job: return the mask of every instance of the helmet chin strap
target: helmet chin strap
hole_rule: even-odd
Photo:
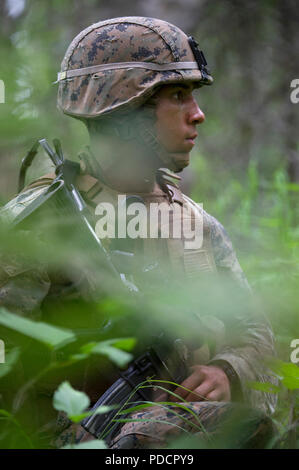
[[[164,183],[161,184],[166,173],[172,178],[179,180],[179,176],[173,174],[182,171],[184,167],[178,167],[171,154],[164,149],[157,139],[154,125],[155,119],[155,105],[150,103],[129,115],[119,116],[101,121],[90,122],[88,126],[89,130],[95,134],[101,131],[103,134],[117,137],[125,141],[130,141],[134,140],[139,142],[143,147],[145,146],[150,152],[155,154],[161,164],[157,170],[156,178],[159,185],[164,191],[166,187]],[[101,176],[102,181],[107,184],[105,180],[105,171],[110,165],[110,159],[104,160],[100,163],[93,157],[96,162],[96,174]],[[163,178],[160,177],[158,169],[163,170]]]
[[[154,106],[144,106],[141,111],[139,115],[136,116],[134,126],[135,132],[135,136],[143,145],[145,144],[148,149],[154,152],[159,159],[163,165],[160,165],[169,168],[173,170],[173,161],[170,154],[162,147],[157,138],[154,127],[155,115]]]
[[[174,160],[171,153],[167,152],[161,145],[158,141],[153,131],[146,126],[141,125],[139,129],[139,135],[141,138],[143,143],[145,143],[147,147],[151,150],[156,154],[163,165],[162,166],[167,168],[172,171],[176,173],[181,172],[185,167],[179,167]]]
[[[138,131],[136,138],[144,145],[148,146],[146,147],[155,153],[155,154],[161,162],[161,167],[156,170],[156,180],[160,187],[166,194],[170,203],[172,203],[174,199],[174,193],[173,188],[178,188],[174,180],[181,180],[180,176],[176,175],[177,172],[182,171],[183,168],[173,168],[175,163],[171,156],[171,154],[164,149],[159,142],[155,134],[154,126],[153,125],[155,117],[152,107],[148,107],[145,112],[139,115],[136,124],[136,128]]]
[[[161,162],[163,167],[168,167],[173,170],[173,162],[170,154],[165,150],[163,148],[158,141],[155,134],[154,124],[155,118],[155,105],[150,102],[140,109],[135,111],[131,114],[120,117],[107,120],[107,124],[103,130],[107,134],[123,139],[124,141],[137,140],[143,147],[144,145],[152,152],[154,152]],[[181,171],[181,169],[175,170],[174,171]]]

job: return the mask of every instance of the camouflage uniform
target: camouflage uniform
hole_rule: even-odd
[[[211,357],[209,352],[203,351],[205,357],[198,358],[202,364],[229,365],[236,375],[232,384],[234,398],[268,414],[274,412],[275,402],[275,395],[249,389],[246,381],[273,381],[261,367],[261,358],[273,355],[273,339],[270,327],[258,310],[248,314],[248,310],[234,319],[241,325],[242,337],[236,344],[218,344],[215,354]],[[181,258],[173,256],[172,261],[173,266],[177,271],[181,269],[189,280],[201,282],[202,276],[207,275],[215,270],[220,276],[229,277],[243,290],[248,291],[249,287],[239,264],[229,238],[223,227],[215,218],[204,212],[204,242],[201,250],[182,250],[182,240],[168,240],[168,251],[170,257],[178,252],[181,244]],[[57,296],[64,296],[64,284],[53,286],[45,269],[27,266],[24,273],[24,266],[15,264],[12,259],[10,265],[2,264],[3,273],[1,281],[0,292],[1,304],[25,314],[39,308],[50,290],[55,290]],[[148,411],[136,413],[131,419],[154,418],[161,423],[129,423],[124,425],[120,434],[114,441],[114,449],[128,444],[128,435],[132,446],[164,446],[167,439],[175,436],[179,426],[192,431],[192,420],[187,426],[185,421],[162,407],[157,406]],[[89,194],[95,194],[90,200],[90,207],[93,211],[96,203],[116,200],[118,194],[93,177],[82,175],[78,181],[78,186],[86,201]],[[45,191],[51,179],[43,178],[34,183],[34,188],[27,189],[1,210],[1,217],[10,221],[32,201],[33,195],[38,196],[43,189]],[[231,408],[230,404],[211,402],[189,404],[208,430],[212,429],[207,423],[216,421]],[[167,195],[159,189],[155,195],[147,196],[150,200],[167,201]],[[153,256],[161,240],[155,240],[156,246],[153,251],[153,241],[149,240],[149,248]],[[65,445],[67,436],[71,436],[70,430],[59,441]],[[177,199],[189,200],[177,190]],[[264,422],[266,416],[260,415],[260,421]],[[184,418],[191,419],[186,412]],[[206,438],[199,432],[198,437]],[[165,420],[165,426],[160,425]]]
[[[149,18],[131,17],[104,21],[93,25],[80,33],[73,41],[67,50],[58,79],[59,84],[58,104],[64,113],[100,126],[110,120],[112,129],[130,134],[130,122],[125,125],[122,116],[146,104],[159,85],[190,81],[199,86],[212,83],[212,79],[201,58],[196,62],[187,37],[182,31],[166,22]],[[263,413],[269,414],[274,411],[275,403],[274,395],[250,389],[246,386],[247,381],[272,381],[261,365],[261,358],[273,355],[273,336],[270,326],[257,308],[238,313],[234,319],[240,330],[240,337],[232,344],[225,341],[217,346],[211,355],[206,355],[205,363],[222,367],[230,378],[234,398]],[[152,194],[141,194],[147,206],[152,201],[188,206],[195,218],[201,216],[203,220],[203,244],[200,249],[184,250],[183,240],[167,239],[167,251],[173,270],[192,280],[200,279],[209,273],[216,273],[229,278],[244,291],[251,291],[238,262],[230,240],[222,225],[174,187],[159,184]],[[0,296],[2,304],[21,313],[27,313],[39,307],[53,287],[45,269],[20,265],[16,262],[3,260],[1,273]],[[173,416],[172,407],[158,407],[133,415],[132,419],[149,418],[158,420],[160,424],[139,422],[125,424],[113,444],[114,448],[161,447],[177,432],[178,426],[194,432],[192,418],[187,425],[183,411]],[[76,184],[92,210],[102,201],[116,200],[117,193],[104,185],[94,167],[94,163],[86,160]],[[233,404],[216,402],[200,402],[187,404],[200,419],[203,426],[211,433],[217,432],[217,425],[221,419],[231,413]],[[1,210],[1,219],[10,222],[35,198],[44,191],[53,180],[53,174],[35,182]],[[137,113],[142,139],[167,164],[167,156],[159,149],[150,129],[145,123],[142,114]],[[150,253],[157,257],[159,252],[159,239],[156,244],[148,243]],[[258,423],[262,427],[268,419],[257,413]],[[63,292],[63,284],[55,292]]]

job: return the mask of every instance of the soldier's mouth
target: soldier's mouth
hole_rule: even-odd
[[[195,144],[195,139],[187,138],[189,139],[185,139],[186,142],[189,147],[190,145],[191,149]]]
[[[195,139],[197,138],[198,134],[196,133],[194,134],[193,134],[187,137],[185,140],[193,146],[195,145]]]

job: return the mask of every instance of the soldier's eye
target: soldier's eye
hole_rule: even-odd
[[[184,98],[184,94],[182,90],[178,90],[180,91],[176,91],[173,95],[174,98],[179,101],[183,99]]]

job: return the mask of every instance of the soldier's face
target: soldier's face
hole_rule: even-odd
[[[166,85],[159,90],[156,95],[156,132],[157,140],[170,157],[173,171],[180,171],[188,165],[190,160],[190,152],[195,144],[195,140],[197,136],[196,126],[204,121],[205,116],[199,107],[193,95],[194,88],[193,84],[180,84],[176,85]]]

